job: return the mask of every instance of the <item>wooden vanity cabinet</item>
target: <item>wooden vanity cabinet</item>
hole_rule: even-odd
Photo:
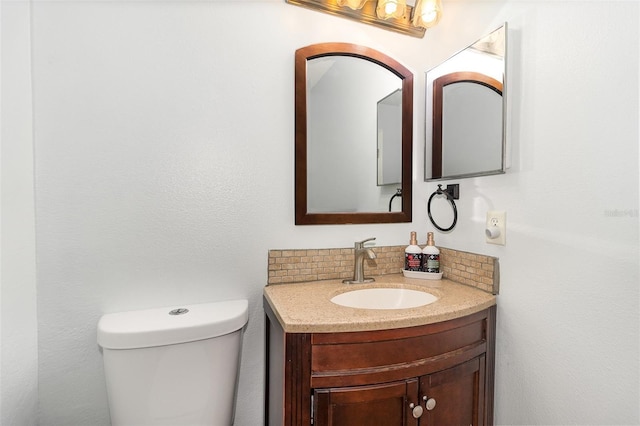
[[[374,331],[323,333],[285,333],[266,300],[266,379],[265,424],[271,426],[299,426],[303,425],[326,426],[379,426],[493,425],[493,395],[495,348],[495,306],[470,315],[438,323],[412,327]]]
[[[314,397],[314,425],[330,425],[334,426],[359,425],[380,425],[391,426],[418,425],[417,420],[413,418],[406,402],[412,395],[415,401],[418,390],[418,380],[414,379],[404,381],[365,386],[322,389],[315,389],[313,393]]]

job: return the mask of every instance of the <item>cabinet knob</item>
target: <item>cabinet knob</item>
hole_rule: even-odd
[[[421,405],[417,405],[417,407],[414,403],[410,403],[409,407],[412,409],[412,413],[413,417],[417,419],[421,417],[423,413],[423,409]]]
[[[425,397],[424,395],[423,400],[425,400],[425,408],[429,411],[433,410],[435,408],[436,404],[436,400],[433,398],[428,398],[426,395]]]

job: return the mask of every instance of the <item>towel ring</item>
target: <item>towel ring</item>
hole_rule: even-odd
[[[438,188],[429,198],[427,206],[427,210],[429,218],[432,224],[439,230],[443,232],[447,232],[452,230],[455,226],[457,222],[458,215],[456,206],[454,200],[459,198],[459,184],[447,185],[446,189],[442,189],[442,185],[438,184]],[[452,206],[454,215],[453,222],[448,228],[444,228],[438,225],[433,218],[431,212],[431,203],[434,196],[444,194]]]

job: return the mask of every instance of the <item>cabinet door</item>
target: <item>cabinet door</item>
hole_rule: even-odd
[[[418,382],[416,378],[410,380],[376,385],[338,388],[318,389],[314,391],[314,426],[355,426],[359,425],[374,426],[418,426],[418,420],[414,418],[412,409],[417,407],[418,412],[423,410],[419,407],[418,394]]]
[[[481,426],[484,422],[483,408],[484,404],[485,367],[485,356],[483,355],[451,368],[432,374],[420,377],[420,398],[426,413],[422,417],[420,426]]]

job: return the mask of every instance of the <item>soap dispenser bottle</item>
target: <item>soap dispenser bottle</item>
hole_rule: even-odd
[[[433,232],[428,232],[427,237],[427,244],[422,251],[423,255],[423,272],[436,273],[440,273],[440,253],[439,249],[435,246]]]
[[[416,233],[412,231],[410,235],[410,244],[405,249],[405,260],[404,269],[408,271],[421,271],[422,264],[423,252],[417,244],[417,240]]]

